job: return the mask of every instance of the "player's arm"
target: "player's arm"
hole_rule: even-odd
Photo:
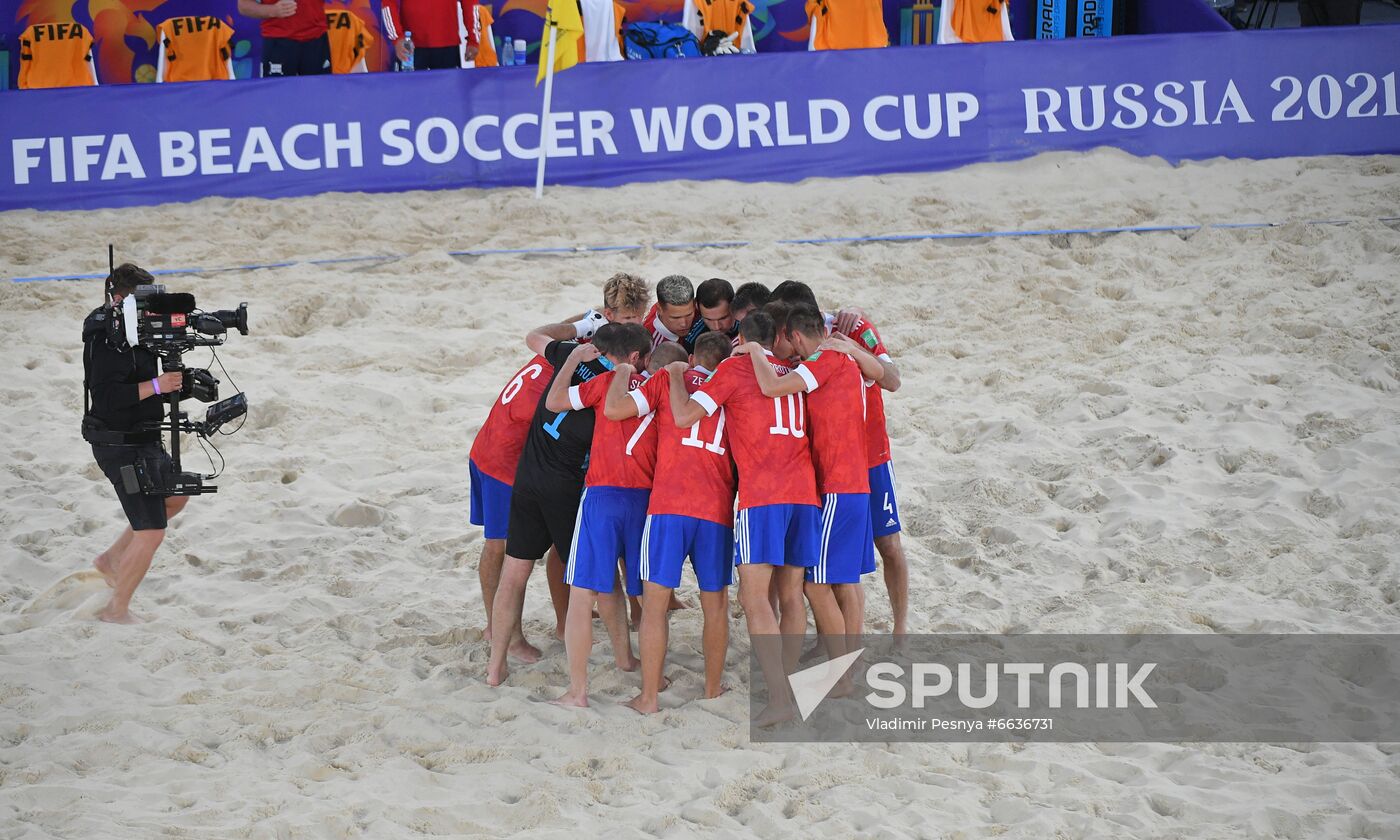
[[[708,415],[706,408],[694,399],[686,390],[683,379],[687,366],[685,362],[679,361],[666,366],[670,387],[670,396],[673,418],[678,428],[688,428]]]
[[[538,327],[526,335],[525,343],[532,353],[543,356],[548,345],[554,341],[570,341],[576,339],[576,333],[574,325],[567,323],[557,323]]]
[[[270,4],[263,4],[256,0],[237,0],[237,8],[240,15],[254,19],[267,19],[289,17],[295,14],[296,7],[295,0],[283,0]]]
[[[575,409],[569,393],[573,374],[578,365],[597,358],[600,354],[596,347],[590,344],[580,344],[572,350],[554,378],[546,395],[545,406],[547,410],[558,413]]]
[[[846,307],[837,312],[833,331],[848,334],[854,329],[856,325],[867,318],[865,311],[857,307]]]
[[[750,357],[760,389],[765,397],[781,397],[805,391],[809,387],[804,379],[795,372],[786,374],[780,377],[773,368],[761,346],[755,342],[746,342],[735,349],[735,354],[745,353]]]
[[[843,353],[851,357],[857,364],[863,377],[867,380],[879,383],[884,387],[884,377],[889,375],[885,367],[886,363],[869,352],[865,348],[845,334],[833,332],[821,345],[822,349],[828,349]],[[895,388],[885,388],[892,391],[898,388],[898,374],[896,369],[894,375],[896,379]],[[893,369],[892,361],[889,368]]]
[[[633,372],[633,367],[624,363],[616,367],[614,375],[608,387],[604,402],[603,411],[605,417],[610,420],[618,421],[636,417],[639,413],[639,405],[629,394],[629,382]]]

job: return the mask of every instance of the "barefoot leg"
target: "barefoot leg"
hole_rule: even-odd
[[[129,608],[130,600],[149,569],[155,552],[163,540],[165,530],[161,529],[134,532],[117,564],[112,596],[109,602],[97,615],[100,620],[116,623],[131,623]]]
[[[534,566],[534,561],[506,556],[498,586],[493,602],[492,626],[502,628],[513,627],[519,622],[523,608],[526,584]],[[510,633],[494,633],[490,643],[490,658],[487,671],[487,684],[493,686],[499,686],[508,676],[507,656],[510,640]]]
[[[644,591],[642,600],[643,612],[639,634],[642,668],[642,685],[639,694],[626,705],[641,713],[650,714],[659,711],[659,693],[663,688],[663,675],[669,631],[669,621],[668,606],[672,590],[668,588],[648,581],[644,583]]]
[[[478,565],[478,574],[486,616],[486,625],[483,636],[489,643],[492,633],[492,605],[500,580],[501,572],[505,557],[505,541],[501,539],[486,539],[483,544]]]
[[[588,707],[588,667],[592,644],[592,603],[597,593],[576,586],[571,588],[568,613],[565,624],[565,642],[569,670],[570,684],[566,693],[553,702],[559,705],[579,707]]]
[[[729,638],[728,605],[728,586],[714,592],[700,592],[700,598],[703,614],[703,643],[705,675],[705,697],[709,699],[720,696],[725,690],[722,681]]]

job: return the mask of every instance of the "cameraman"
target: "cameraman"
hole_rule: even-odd
[[[97,618],[107,622],[134,623],[128,603],[150,567],[154,553],[163,540],[167,521],[182,509],[189,498],[127,493],[120,469],[142,461],[146,469],[171,470],[171,461],[162,444],[159,430],[147,428],[162,420],[165,411],[160,396],[178,391],[184,382],[182,372],[158,373],[156,356],[144,348],[127,346],[120,329],[112,330],[113,319],[119,319],[122,300],[139,286],[155,282],[151,274],[129,263],[117,267],[108,279],[109,305],[93,310],[83,326],[85,385],[92,401],[84,420],[84,437],[92,441],[93,458],[113,485],[130,525],[108,549],[96,558],[94,565],[115,592]]]

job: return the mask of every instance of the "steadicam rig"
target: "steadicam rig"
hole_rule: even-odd
[[[240,303],[236,309],[205,312],[198,309],[193,295],[186,293],[167,293],[163,285],[142,285],[123,299],[120,308],[109,321],[110,340],[133,348],[139,346],[161,358],[164,372],[182,371],[184,383],[178,392],[160,396],[170,407],[165,418],[147,427],[170,435],[169,452],[173,468],[168,472],[139,463],[121,470],[127,491],[153,495],[196,495],[218,491],[207,480],[214,477],[181,471],[180,433],[193,433],[204,439],[218,432],[221,426],[246,414],[247,398],[240,392],[218,402],[219,379],[207,369],[185,367],[182,356],[193,348],[222,346],[231,328],[248,335],[247,303]],[[211,404],[202,421],[191,420],[179,403],[190,398]]]

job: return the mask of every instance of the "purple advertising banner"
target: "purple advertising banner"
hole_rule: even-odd
[[[579,65],[557,77],[546,183],[597,186],[670,179],[770,181],[943,169],[974,162],[1018,159],[1042,152],[1111,146],[1168,160],[1400,152],[1400,26],[1246,33],[1215,33],[757,56]],[[386,74],[19,92],[0,95],[0,208],[72,209],[138,205],[221,196],[279,197],[331,192],[532,185],[539,151],[540,92],[531,67],[487,71]]]

